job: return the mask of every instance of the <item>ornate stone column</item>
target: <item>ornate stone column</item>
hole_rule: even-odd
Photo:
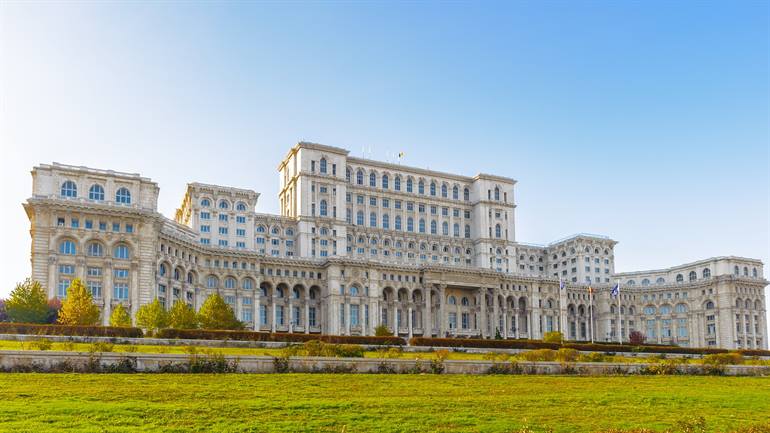
[[[309,334],[310,332],[310,323],[309,316],[310,318],[309,311],[310,306],[309,302],[309,299],[306,295],[304,306],[304,326],[305,334]],[[316,318],[317,316],[317,311],[316,313]]]
[[[432,288],[428,287],[424,290],[425,294],[424,300],[425,306],[423,318],[423,337],[432,337],[432,332],[431,309],[431,289]]]
[[[488,327],[487,320],[488,322],[487,311],[487,304],[486,300],[487,288],[481,288],[480,291],[481,325],[481,338],[488,338]]]

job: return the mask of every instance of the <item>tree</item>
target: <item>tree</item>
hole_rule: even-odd
[[[543,341],[549,343],[556,343],[561,344],[563,341],[563,335],[562,333],[557,331],[552,331],[554,332],[546,332],[543,338]]]
[[[127,310],[122,304],[118,304],[113,310],[110,317],[110,326],[117,327],[131,327],[131,318]]]
[[[242,323],[237,320],[232,309],[217,292],[207,298],[202,305],[198,314],[198,321],[202,329],[243,329]]]
[[[142,306],[137,310],[136,317],[136,322],[138,326],[147,330],[150,335],[154,334],[157,330],[165,328],[168,326],[168,313],[158,299],[156,298],[153,302]]]
[[[75,278],[71,283],[67,290],[67,297],[63,303],[61,309],[58,314],[58,323],[65,325],[70,325],[93,326],[99,323],[100,315],[100,309],[93,303],[93,299],[90,291],[79,278]]]
[[[29,323],[45,323],[46,317],[48,313],[48,306],[45,292],[39,282],[27,278],[23,283],[19,283],[11,293],[5,304],[6,309],[9,319],[14,322]]]
[[[639,331],[632,331],[629,335],[629,340],[630,344],[635,345],[641,345],[645,343],[646,337],[644,334]]]
[[[177,300],[172,307],[169,313],[169,327],[177,329],[193,329],[198,327],[198,318],[193,308],[183,301]]]
[[[393,334],[388,328],[386,325],[378,325],[375,329],[375,336],[392,336]]]

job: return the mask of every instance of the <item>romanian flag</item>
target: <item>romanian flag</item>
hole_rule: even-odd
[[[594,291],[592,287],[590,285],[588,288],[588,292],[589,294],[593,294],[593,290]]]
[[[405,152],[399,152],[398,157],[399,158],[401,158],[405,156]]]

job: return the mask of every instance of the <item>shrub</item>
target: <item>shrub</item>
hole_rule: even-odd
[[[580,362],[606,362],[606,359],[605,354],[598,352],[589,352],[591,353],[584,354],[579,356],[578,358]]]
[[[50,350],[52,348],[52,344],[51,340],[43,338],[35,341],[32,343],[33,347],[37,349],[37,350],[44,351]]]
[[[703,364],[710,365],[718,365],[722,366],[727,365],[738,365],[744,363],[744,358],[742,354],[737,352],[730,352],[728,353],[724,353],[712,354],[706,355],[703,359]]]
[[[552,331],[554,332],[546,332],[543,338],[543,341],[547,343],[556,343],[561,344],[563,340],[563,335],[562,333],[557,331]]]
[[[238,330],[243,328],[243,324],[237,320],[232,309],[217,292],[205,300],[198,313],[198,320],[200,327],[204,329],[225,330]]]
[[[67,290],[67,297],[63,304],[58,314],[58,323],[65,325],[73,325],[92,326],[98,324],[100,316],[100,310],[93,302],[91,293],[79,278],[75,278],[71,283]]]
[[[93,353],[102,352],[113,352],[114,346],[114,344],[106,342],[93,342],[89,347],[89,352]]]
[[[520,358],[527,361],[553,361],[556,359],[557,351],[550,349],[536,349],[519,354]]]
[[[388,327],[384,325],[380,325],[375,328],[375,336],[381,336],[379,337],[386,336],[392,336],[393,334],[388,328]]]
[[[113,310],[110,317],[110,326],[117,327],[131,327],[131,317],[126,309],[122,304],[118,304]]]
[[[11,334],[44,335],[90,336],[119,337],[138,338],[143,336],[141,329],[135,328],[92,326],[79,326],[57,325],[19,323],[0,323],[0,333]]]
[[[153,335],[160,329],[162,329],[168,326],[168,313],[158,299],[156,298],[153,302],[143,305],[137,310],[136,317],[136,325],[148,331],[148,335]]]
[[[5,306],[9,319],[14,322],[35,323],[44,323],[48,315],[48,305],[45,293],[41,285],[38,281],[34,281],[28,278],[22,283],[17,284],[11,293],[9,298],[5,302]]]
[[[562,348],[557,351],[556,356],[556,360],[562,362],[574,362],[578,359],[579,353],[577,350],[569,348]]]
[[[168,315],[168,325],[173,328],[180,329],[194,329],[198,327],[198,318],[193,308],[185,302],[177,300],[174,304]]]
[[[633,331],[629,333],[629,343],[632,345],[639,346],[645,343],[646,337],[644,334],[639,331]]]

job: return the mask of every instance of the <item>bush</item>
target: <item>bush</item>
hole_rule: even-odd
[[[562,348],[557,351],[556,356],[556,360],[560,362],[574,362],[578,359],[579,353],[577,350],[569,348]]]
[[[380,325],[375,328],[375,336],[381,336],[379,337],[388,336],[392,336],[393,334],[388,328],[388,327],[384,325]]]
[[[54,335],[81,336],[127,337],[128,338],[137,338],[142,337],[142,333],[141,329],[136,328],[89,326],[50,325],[22,323],[0,323],[0,334]]]
[[[632,331],[629,335],[629,342],[631,345],[638,346],[643,345],[646,339],[645,335],[639,331]]]
[[[93,342],[89,347],[89,352],[93,353],[102,352],[113,352],[114,346],[114,344],[106,342]]]
[[[52,344],[51,340],[43,338],[44,339],[40,339],[33,342],[32,345],[35,349],[42,351],[46,351],[51,349],[52,348]]]
[[[538,349],[521,353],[519,356],[522,359],[528,361],[554,361],[556,358],[558,352],[554,350],[550,349]]]
[[[10,320],[14,322],[33,323],[45,323],[49,310],[45,292],[41,285],[38,281],[34,281],[28,278],[22,283],[17,284],[11,293],[9,298],[5,302],[5,306],[7,314]]]
[[[712,354],[706,355],[703,359],[703,364],[710,365],[718,365],[722,366],[729,365],[738,365],[744,363],[744,358],[741,353],[733,352],[725,353]]]
[[[163,329],[158,332],[157,337],[162,338],[218,340],[253,341],[296,342],[304,342],[314,340],[318,340],[326,343],[345,344],[378,345],[386,345],[401,346],[405,345],[405,340],[399,337],[355,336],[342,336],[311,334],[289,333],[266,333],[250,331],[215,330],[203,329],[193,330],[171,329]]]
[[[543,338],[543,341],[547,343],[556,343],[561,344],[563,340],[563,335],[562,333],[557,331],[552,331],[554,332],[546,332]]]

